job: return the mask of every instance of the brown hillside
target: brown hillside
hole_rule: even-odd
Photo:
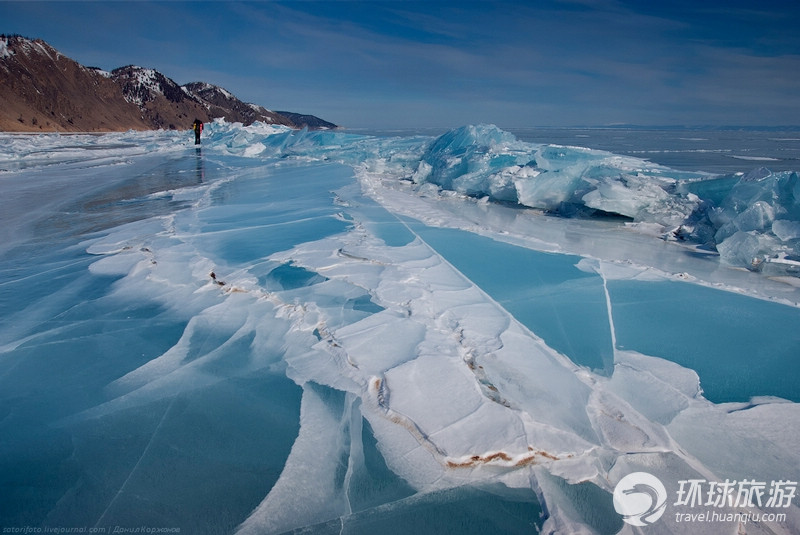
[[[64,56],[41,40],[30,40],[19,37],[9,37],[0,58],[0,94],[2,98],[0,109],[0,131],[107,131],[150,128],[136,105],[127,102],[121,97],[118,85],[95,69],[89,69]]]
[[[207,123],[214,118],[209,114],[209,110],[195,98],[189,95],[176,83],[157,71],[134,66],[128,66],[113,70],[110,77],[115,81],[122,96],[126,101],[136,105],[149,128],[178,129],[189,129],[195,117]]]
[[[182,86],[155,70],[134,66],[121,67],[110,73],[82,65],[63,55],[42,40],[33,40],[18,36],[0,35],[0,131],[21,132],[59,131],[70,132],[94,132],[159,129],[189,129],[195,117],[206,122],[218,117],[247,125],[257,121],[297,127],[320,124],[327,128],[336,126],[313,117],[296,114],[286,115],[243,102],[220,87],[198,82]],[[313,121],[296,122],[293,117],[312,117]]]

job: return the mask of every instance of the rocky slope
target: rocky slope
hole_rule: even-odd
[[[98,70],[86,68],[63,55],[43,41],[11,37],[0,39],[0,131],[97,131],[127,129],[146,129],[150,127],[135,104],[127,102],[122,96],[119,85]]]
[[[250,124],[256,121],[285,125],[295,127],[302,127],[302,123],[296,123],[289,117],[254,104],[244,103],[223,88],[202,82],[193,82],[181,87],[189,95],[201,101],[206,107],[210,116],[215,117],[224,117],[229,121]]]
[[[201,82],[195,82],[182,86],[155,70],[130,65],[108,72],[84,66],[65,56],[43,41],[16,36],[0,36],[0,131],[25,132],[50,131],[106,131],[189,128],[195,118],[208,121],[221,117],[229,121],[249,124],[258,121],[295,127],[330,128],[335,126],[316,117],[290,113],[286,115],[270,111],[261,106],[245,103],[220,87]]]

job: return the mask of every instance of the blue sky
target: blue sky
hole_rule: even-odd
[[[0,2],[0,31],[41,38],[82,64],[109,69],[129,64],[155,68],[180,83],[199,80],[221,85],[241,98],[273,109],[310,113],[348,127],[448,127],[485,122],[503,127],[601,125],[625,123],[649,125],[800,125],[800,2],[717,0],[576,0],[525,2],[376,0],[372,1],[212,2]]]

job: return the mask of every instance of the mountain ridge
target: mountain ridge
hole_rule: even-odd
[[[299,128],[326,129],[339,127],[317,117],[286,112],[289,116],[269,110],[262,106],[244,102],[225,89],[206,82],[193,82],[182,86],[155,69],[129,65],[108,72],[95,67],[87,67],[64,55],[41,39],[31,39],[16,35],[0,35],[0,119],[0,131],[13,132],[98,132],[161,129],[188,129],[195,118],[208,122],[216,118],[247,125],[257,121]],[[304,119],[296,123],[292,116]]]

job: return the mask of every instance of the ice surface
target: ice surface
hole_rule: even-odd
[[[429,184],[468,195],[518,204],[567,216],[596,217],[611,214],[627,218],[668,239],[688,240],[699,245],[720,248],[722,261],[757,271],[764,262],[775,258],[799,260],[797,239],[774,240],[776,234],[770,228],[773,221],[796,223],[800,217],[797,176],[795,171],[772,172],[763,167],[737,176],[716,177],[707,173],[678,171],[634,157],[578,147],[524,142],[491,125],[460,127],[433,139],[406,138],[396,142],[366,140],[354,135],[336,132],[284,132],[264,138],[262,132],[235,133],[218,127],[213,135],[230,152],[247,156],[288,155],[336,160],[415,181],[421,191]],[[755,247],[739,238],[723,246],[737,231],[755,232],[760,246]],[[791,274],[796,273],[797,265],[784,262],[780,267]],[[735,251],[740,246],[747,248],[740,255]]]
[[[454,130],[436,139],[427,149],[422,158],[423,167],[413,176],[416,182],[430,181],[444,188],[471,195],[483,196],[568,215],[588,209],[617,214],[639,221],[653,221],[670,228],[677,226],[696,208],[696,198],[671,194],[665,190],[675,186],[676,179],[666,175],[666,170],[644,161],[577,147],[538,145],[521,142],[508,133],[491,126],[481,125]]]
[[[765,171],[715,179],[597,150],[527,143],[491,126],[464,127],[439,137],[386,137],[211,123],[199,151],[184,132],[128,133],[103,136],[5,136],[0,153],[3,229],[0,352],[0,478],[4,481],[1,525],[175,527],[194,532],[519,532],[615,533],[625,529],[610,500],[615,483],[634,470],[654,473],[674,497],[680,479],[799,479],[797,363],[800,288],[791,282],[797,234],[797,175]],[[747,524],[747,533],[796,533],[800,515],[794,502],[783,522]],[[709,236],[719,253],[658,238],[675,227],[689,241]],[[659,521],[660,532],[683,533],[687,527],[668,514]],[[727,533],[739,526],[708,524],[697,532]]]

